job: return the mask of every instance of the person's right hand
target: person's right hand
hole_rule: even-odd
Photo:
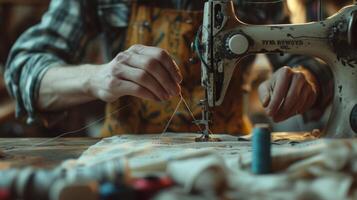
[[[262,104],[265,109],[267,114],[276,122],[280,122],[298,114],[302,114],[312,108],[312,107],[316,102],[320,90],[319,85],[315,76],[308,70],[303,67],[297,67],[293,68],[287,67],[283,67],[275,72],[272,77],[272,78],[264,82],[259,86],[258,90],[259,94]]]
[[[182,76],[177,65],[165,50],[155,47],[151,47],[140,45],[134,45],[127,50],[118,54],[111,62],[100,66],[90,79],[90,93],[95,96],[95,97],[107,102],[112,102],[118,99],[119,97],[128,95],[146,99],[160,101],[167,100],[172,97],[180,94],[181,90],[179,83],[182,81]]]

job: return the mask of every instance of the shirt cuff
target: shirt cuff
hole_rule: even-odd
[[[26,63],[22,70],[20,80],[19,87],[20,89],[17,93],[17,99],[16,97],[17,102],[16,117],[27,116],[27,123],[30,124],[37,122],[41,119],[41,115],[37,112],[36,107],[41,81],[46,72],[51,68],[57,66],[66,64],[63,61],[52,55],[44,54],[40,55],[36,54],[31,57]]]

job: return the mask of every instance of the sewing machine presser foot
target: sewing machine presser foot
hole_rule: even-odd
[[[199,104],[202,108],[202,116],[201,120],[197,120],[192,122],[201,127],[204,126],[204,129],[199,131],[198,133],[202,135],[201,136],[197,138],[195,138],[195,142],[217,142],[222,141],[218,138],[209,137],[211,132],[209,128],[211,114],[208,108],[207,100],[205,99],[206,100],[201,100]]]

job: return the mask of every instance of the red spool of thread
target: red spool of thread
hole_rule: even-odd
[[[4,189],[1,189],[0,187],[0,200],[10,200],[10,193],[8,190]]]

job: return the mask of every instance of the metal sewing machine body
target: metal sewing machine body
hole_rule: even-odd
[[[327,126],[324,132],[327,137],[352,137],[357,136],[357,16],[357,5],[352,5],[344,8],[339,12],[333,16],[323,21],[301,24],[271,25],[249,25],[242,22],[236,17],[233,2],[230,0],[210,0],[205,3],[200,50],[202,65],[201,82],[206,91],[206,101],[207,105],[203,107],[204,112],[209,113],[208,107],[213,107],[221,105],[223,101],[234,70],[241,59],[248,55],[263,53],[269,54],[272,53],[284,54],[284,53],[305,55],[320,58],[329,65],[334,77],[334,93],[332,112]],[[210,119],[206,119],[208,123]]]

